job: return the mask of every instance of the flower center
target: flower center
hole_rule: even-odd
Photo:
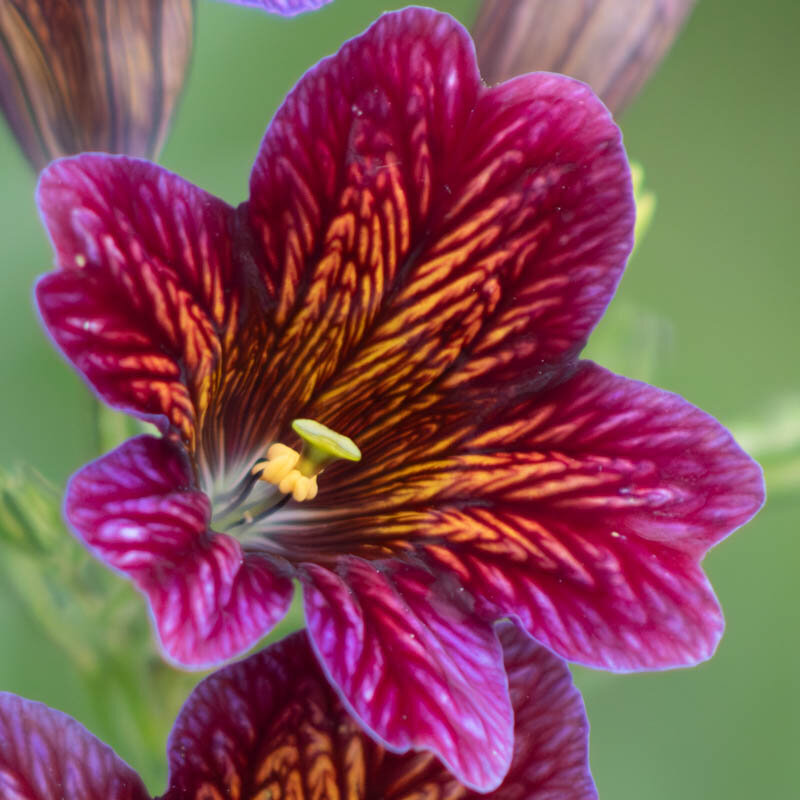
[[[318,492],[317,476],[333,461],[342,459],[359,462],[361,455],[360,450],[352,440],[313,420],[307,419],[297,419],[292,422],[292,428],[303,441],[303,446],[299,452],[279,442],[270,446],[264,459],[259,459],[232,493],[232,500],[226,503],[221,511],[215,514],[211,524],[217,529],[225,531],[262,520],[293,499],[298,502],[313,500]],[[269,491],[254,492],[258,483],[269,485]]]

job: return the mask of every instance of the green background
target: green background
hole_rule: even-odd
[[[758,518],[711,553],[705,564],[727,614],[727,633],[713,661],[694,669],[624,677],[578,670],[592,725],[592,767],[602,796],[615,799],[795,797],[799,735],[797,595],[799,480],[781,467],[796,455],[800,407],[796,221],[800,160],[798,156],[797,30],[800,29],[800,3],[784,0],[756,3],[702,0],[667,60],[621,121],[630,156],[646,166],[647,184],[658,194],[658,214],[598,332],[589,354],[620,370],[683,394],[747,438],[769,460],[770,501]],[[384,8],[401,4],[340,0],[318,13],[287,22],[252,10],[200,0],[192,75],[161,163],[235,204],[245,197],[248,171],[267,122],[286,91],[311,64],[361,30]],[[26,461],[59,482],[94,454],[91,402],[85,388],[44,337],[31,303],[31,285],[52,261],[32,200],[35,179],[5,128],[0,129],[0,242],[2,242],[2,291],[0,291],[2,391],[0,392],[0,465]],[[40,700],[72,714],[115,745],[112,733],[95,717],[69,663],[40,634],[10,591],[0,588],[0,688]],[[471,23],[476,2],[434,3]],[[796,453],[784,452],[793,434]]]

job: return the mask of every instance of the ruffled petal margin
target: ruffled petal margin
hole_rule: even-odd
[[[163,800],[184,800],[189,797],[246,796],[379,797],[388,800],[409,800],[415,797],[509,800],[591,800],[597,797],[588,767],[588,730],[583,705],[564,663],[509,624],[499,628],[515,715],[514,754],[510,770],[499,787],[488,795],[467,790],[428,752],[391,753],[366,734],[343,706],[320,668],[304,631],[293,635],[242,662],[219,671],[201,683],[187,701],[175,725],[168,744],[170,772],[169,789]]]
[[[292,581],[270,559],[256,554],[244,554],[236,539],[209,530],[210,504],[206,495],[194,488],[189,462],[181,447],[165,439],[141,435],[78,471],[68,485],[65,506],[67,518],[84,543],[104,562],[126,574],[148,598],[166,656],[182,665],[197,667],[216,664],[249,648],[287,613],[293,593]]]
[[[80,724],[66,715],[38,703],[7,693],[0,693],[0,796],[6,800],[53,800],[61,798],[72,800],[150,800],[141,778],[117,756],[110,747],[97,739]]]

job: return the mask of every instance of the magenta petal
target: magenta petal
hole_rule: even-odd
[[[54,162],[41,175],[36,199],[56,253],[58,270],[39,281],[35,294],[46,328],[64,353],[106,401],[144,417],[165,417],[191,446],[199,419],[208,401],[209,385],[238,312],[230,231],[234,212],[226,204],[159,166],[134,159],[97,154],[87,154]]]
[[[80,470],[69,483],[66,499],[66,516],[80,536],[103,561],[127,574],[148,597],[164,649],[170,658],[184,665],[203,666],[225,660],[252,645],[287,613],[293,591],[291,580],[278,572],[271,559],[253,554],[245,556],[237,540],[209,530],[210,504],[206,495],[194,488],[189,462],[181,448],[164,439],[142,435]]]
[[[509,264],[504,297],[492,298],[483,311],[492,320],[472,345],[469,359],[446,378],[445,385],[454,389],[479,384],[492,393],[500,383],[529,382],[547,367],[574,356],[583,346],[613,296],[632,246],[635,211],[629,167],[619,130],[605,107],[585,84],[553,73],[527,74],[483,92],[470,117],[473,145],[454,170],[465,177],[462,185],[453,185],[454,200],[444,219],[454,235],[432,247],[435,260],[456,248],[470,248],[473,222],[489,209],[501,207],[493,224],[507,226],[505,238],[491,242],[491,251],[480,265],[484,268],[505,255],[517,259]],[[496,290],[491,283],[481,288],[488,293]]]
[[[699,563],[707,549],[755,514],[764,500],[761,471],[717,421],[674,394],[614,374],[585,361],[573,376],[560,385],[504,411],[468,442],[473,454],[457,463],[449,484],[440,476],[445,495],[420,526],[419,543],[438,568],[452,572],[470,594],[488,603],[487,614],[514,616],[534,637],[565,658],[598,667],[624,671],[690,665],[711,656],[723,631],[720,607]]]
[[[513,744],[513,715],[509,701],[501,648],[491,626],[473,617],[465,605],[460,604],[456,587],[436,580],[426,572],[396,565],[380,569],[373,563],[350,557],[339,560],[335,573],[319,566],[305,565],[304,594],[310,638],[326,669],[347,704],[370,730],[395,752],[425,748],[434,751],[461,782],[485,792],[498,786],[509,768]]]
[[[278,14],[284,16],[294,16],[306,12],[316,10],[332,1],[330,0],[226,0],[236,4],[260,8],[268,12]]]
[[[149,800],[149,796],[140,777],[116,755],[111,748],[94,737],[80,724],[66,715],[38,703],[5,693],[0,693],[0,797],[6,800],[126,800]]]

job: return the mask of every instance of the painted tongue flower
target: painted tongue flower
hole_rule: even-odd
[[[41,314],[56,342],[106,402],[161,425],[163,437],[139,436],[77,473],[67,489],[66,515],[79,536],[107,563],[128,575],[148,597],[164,650],[188,666],[215,663],[248,648],[288,610],[295,578],[302,584],[310,639],[326,671],[351,710],[392,749],[432,748],[464,783],[486,790],[498,786],[512,758],[513,724],[500,645],[491,623],[506,616],[564,658],[625,671],[689,664],[710,656],[722,632],[722,613],[698,563],[707,549],[755,513],[764,496],[760,471],[716,421],[674,395],[612,374],[576,357],[614,292],[630,249],[634,218],[629,171],[617,127],[587,86],[561,76],[532,73],[488,90],[480,82],[469,36],[451,17],[420,8],[389,14],[303,77],[271,122],[252,171],[249,201],[235,209],[153,164],[91,154],[53,164],[42,177],[37,198],[60,266],[36,286]]]
[[[509,689],[516,714],[514,759],[506,780],[490,795],[478,795],[452,777],[430,753],[393,754],[368,737],[341,703],[318,664],[304,632],[297,633],[249,658],[215,673],[200,683],[189,697],[175,723],[168,742],[169,786],[161,800],[184,800],[272,798],[380,798],[384,800],[412,800],[420,797],[465,800],[479,796],[497,800],[590,800],[597,796],[588,768],[588,730],[583,705],[565,664],[508,623],[498,629],[509,677]],[[43,705],[0,692],[0,797],[32,800],[150,800],[139,776],[76,721]]]

